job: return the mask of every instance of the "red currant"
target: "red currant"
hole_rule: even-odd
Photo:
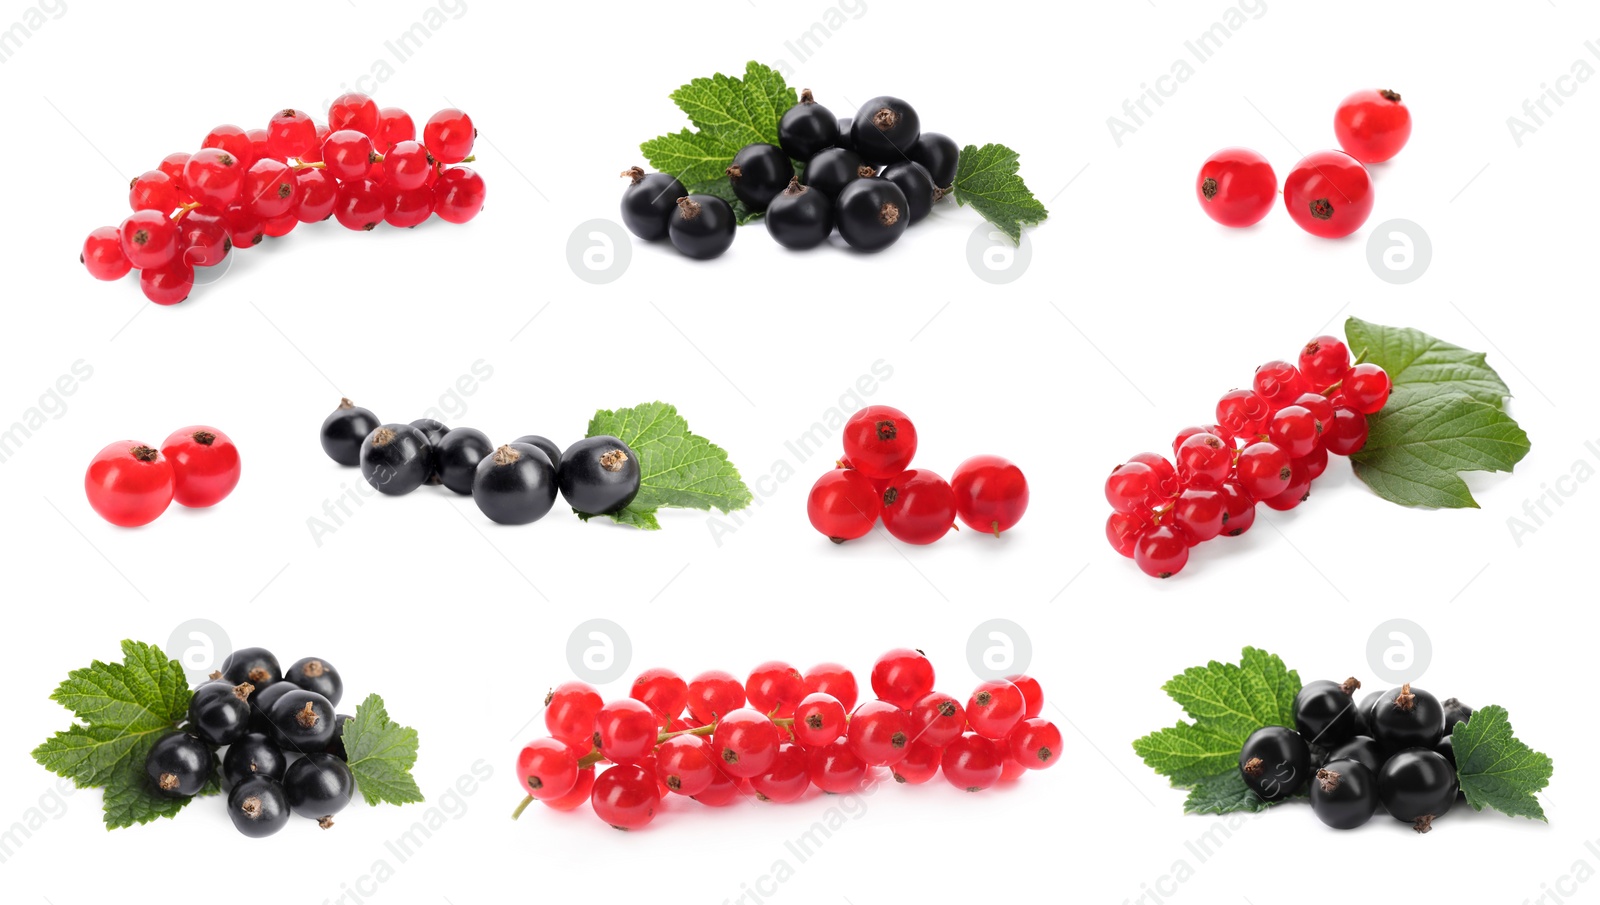
[[[1005,680],[1017,687],[1023,696],[1025,704],[1023,713],[1025,720],[1040,716],[1044,701],[1042,687],[1038,681],[1030,676],[1020,674],[1009,676]]]
[[[291,233],[300,223],[295,213],[291,212],[263,221],[262,228],[263,234],[268,237],[281,237]]]
[[[175,479],[171,464],[157,449],[132,441],[119,441],[103,448],[92,460],[85,474],[85,489],[91,507],[105,520],[121,527],[137,527],[150,523],[166,510],[173,498]]]
[[[217,149],[231,155],[238,163],[241,170],[247,170],[255,159],[253,142],[246,131],[235,125],[220,125],[210,131],[202,142],[202,149]]]
[[[618,829],[628,830],[641,828],[651,822],[660,803],[660,791],[655,776],[638,765],[620,764],[607,770],[595,779],[591,795],[591,803],[597,815],[606,823]]]
[[[1148,512],[1160,499],[1157,474],[1150,466],[1140,462],[1129,462],[1115,467],[1106,480],[1104,490],[1107,501],[1117,513],[1135,514]]]
[[[1050,721],[1037,718],[1029,718],[1018,724],[1009,735],[1011,757],[1022,766],[1032,770],[1046,769],[1057,761],[1062,747],[1062,739],[1059,729]]]
[[[322,162],[322,148],[330,134],[334,131],[326,126],[317,126],[315,140],[311,147],[297,158],[303,163],[313,163]]]
[[[924,739],[915,739],[909,747],[906,756],[893,767],[893,775],[896,782],[913,785],[924,784],[938,774],[943,754],[943,748],[929,743]]]
[[[1226,518],[1223,534],[1230,537],[1234,537],[1244,534],[1253,524],[1255,513],[1255,503],[1237,482],[1225,482],[1222,488],[1226,507]]]
[[[1333,404],[1327,397],[1317,392],[1306,392],[1292,400],[1291,404],[1303,407],[1311,411],[1316,420],[1321,423],[1325,432],[1333,419]]]
[[[803,690],[806,694],[821,693],[827,694],[837,699],[846,712],[854,709],[858,698],[858,683],[852,672],[841,664],[833,663],[823,663],[815,666],[804,674]]]
[[[387,155],[391,149],[400,142],[411,141],[416,138],[416,130],[414,122],[408,113],[402,109],[394,107],[385,107],[380,110],[376,130],[372,136],[376,148],[379,153]]]
[[[1310,382],[1312,391],[1325,391],[1342,380],[1349,368],[1349,352],[1344,342],[1335,337],[1324,335],[1315,338],[1306,344],[1299,356],[1299,370]]]
[[[221,216],[222,223],[228,234],[229,240],[233,248],[245,249],[253,247],[264,240],[264,222],[242,205],[234,205],[224,210]]]
[[[131,209],[135,211],[148,210],[158,211],[164,215],[170,213],[179,206],[179,183],[162,170],[152,170],[134,179],[130,185],[129,201]]]
[[[319,169],[305,168],[294,173],[298,189],[296,206],[294,213],[301,222],[318,222],[325,220],[333,214],[338,199],[338,185],[335,179]]]
[[[796,707],[792,733],[798,743],[809,748],[827,744],[844,735],[847,723],[846,711],[839,700],[829,694],[817,692],[807,694]]]
[[[328,173],[343,182],[366,179],[380,158],[374,149],[371,139],[364,133],[348,129],[332,132],[323,144],[322,158]]]
[[[1207,487],[1190,487],[1182,492],[1173,505],[1173,523],[1192,545],[1215,538],[1222,532],[1226,514],[1225,498],[1220,490]]]
[[[994,741],[976,734],[967,734],[951,743],[943,752],[941,766],[945,777],[951,784],[970,792],[977,792],[989,787],[999,780],[1002,773],[1000,750]]]
[[[1276,511],[1288,511],[1298,506],[1309,497],[1311,479],[1304,465],[1299,460],[1291,462],[1291,478],[1288,486],[1278,495],[1259,501]]]
[[[577,783],[579,770],[577,759],[569,746],[555,738],[541,738],[527,744],[520,752],[517,763],[518,776],[527,794],[538,800],[558,799],[569,793]]]
[[[811,782],[822,791],[837,794],[851,792],[859,788],[868,771],[868,765],[852,752],[847,741],[841,738],[827,744],[809,750],[808,771]]]
[[[172,465],[175,478],[174,500],[181,505],[191,508],[205,508],[216,504],[229,495],[241,477],[241,461],[237,448],[228,436],[213,427],[194,425],[173,432],[162,445],[162,454]]]
[[[1202,165],[1196,183],[1196,193],[1203,211],[1217,223],[1230,227],[1245,227],[1259,222],[1271,208],[1277,195],[1277,179],[1272,167],[1258,152],[1244,148],[1226,148],[1211,155]]]
[[[442,220],[456,224],[466,223],[475,217],[483,208],[486,196],[486,188],[483,178],[467,167],[455,167],[445,171],[434,184],[433,189],[435,196],[434,210]]]
[[[1235,389],[1223,395],[1216,405],[1216,416],[1222,427],[1235,437],[1252,437],[1262,434],[1271,415],[1271,409],[1264,399],[1251,390]]]
[[[427,185],[429,181],[429,174],[435,172],[434,163],[427,150],[417,141],[405,140],[397,143],[389,150],[384,153],[384,165],[390,183],[399,189],[415,189]]]
[[[875,490],[871,482],[856,469],[833,469],[822,474],[811,489],[807,502],[807,514],[813,527],[836,544],[866,536],[876,523],[883,505],[881,492]]]
[[[809,757],[806,750],[794,744],[784,743],[779,746],[774,762],[767,771],[751,779],[751,787],[761,800],[779,803],[788,803],[797,800],[810,788]]]
[[[1254,443],[1240,451],[1237,467],[1237,479],[1239,488],[1251,499],[1260,500],[1276,496],[1287,488],[1292,476],[1291,465],[1292,457],[1273,442]]]
[[[158,166],[158,170],[168,176],[177,186],[181,192],[184,169],[191,155],[184,152],[175,152],[164,157]]]
[[[805,694],[803,677],[793,666],[781,661],[766,661],[752,670],[745,684],[745,691],[750,707],[764,714],[790,715]]]
[[[717,724],[712,741],[713,751],[723,770],[733,777],[747,779],[760,775],[771,768],[780,742],[779,728],[764,714],[750,708],[736,710],[722,718]]]
[[[1298,162],[1284,182],[1283,198],[1291,217],[1305,231],[1322,238],[1341,238],[1355,232],[1366,222],[1374,203],[1373,187],[1367,170],[1358,160],[1340,151],[1317,151]]]
[[[595,769],[592,765],[580,769],[573,787],[566,795],[554,799],[542,800],[542,804],[555,810],[564,812],[573,810],[589,801],[595,780]]]
[[[846,734],[852,752],[869,766],[885,766],[895,763],[904,756],[913,733],[911,717],[904,710],[885,700],[863,702],[851,716]]]
[[[283,162],[282,158],[275,158],[269,146],[269,135],[267,129],[257,129],[247,130],[246,135],[251,143],[251,153],[250,158],[253,164],[265,159],[278,159]]]
[[[1183,429],[1176,436],[1172,444],[1172,448],[1175,456],[1177,451],[1188,438],[1196,434],[1209,433],[1224,441],[1228,445],[1233,445],[1233,435],[1218,424],[1208,426],[1190,426]]]
[[[328,113],[328,128],[332,131],[351,130],[370,136],[377,132],[380,116],[380,111],[377,104],[370,97],[358,92],[349,92],[335,99],[330,105]]]
[[[997,782],[1004,783],[1015,781],[1027,773],[1027,768],[1018,762],[1013,756],[1009,737],[1002,739],[994,740],[1001,767],[1001,774]]]
[[[1139,537],[1151,527],[1150,522],[1142,515],[1114,511],[1108,518],[1106,525],[1106,535],[1111,546],[1122,555],[1131,559],[1134,555],[1134,550]]]
[[[1178,477],[1186,486],[1215,487],[1227,478],[1233,466],[1234,448],[1215,435],[1207,433],[1193,434],[1183,442],[1176,453]]]
[[[888,406],[874,405],[859,410],[848,420],[843,433],[844,452],[850,467],[869,478],[889,479],[897,476],[909,466],[917,449],[917,430],[911,420],[900,410]]]
[[[121,235],[118,227],[105,226],[94,229],[85,241],[79,260],[94,278],[109,281],[121,279],[134,267],[122,248]]]
[[[668,739],[660,745],[656,758],[656,774],[659,782],[672,792],[688,796],[698,795],[710,788],[718,771],[709,742],[701,735],[679,735]]]
[[[547,731],[553,736],[571,746],[586,751],[592,746],[599,713],[604,703],[600,694],[591,686],[583,682],[571,681],[554,688],[546,697],[544,719]]]
[[[1178,573],[1187,562],[1189,554],[1189,544],[1171,525],[1161,525],[1141,534],[1135,544],[1134,560],[1141,570],[1154,577],[1167,578]]]
[[[1154,474],[1157,496],[1163,499],[1175,497],[1180,489],[1175,466],[1163,456],[1152,452],[1140,452],[1128,458],[1128,463],[1141,463],[1151,468]]]
[[[652,753],[661,725],[650,708],[637,700],[626,698],[607,703],[599,709],[596,717],[595,746],[606,759],[619,764],[636,764]]]
[[[896,648],[876,658],[871,675],[871,685],[876,696],[900,709],[909,709],[932,690],[935,682],[935,672],[932,663],[921,651],[903,648]]]
[[[460,163],[471,154],[477,133],[469,116],[461,111],[450,108],[435,113],[427,122],[423,131],[423,142],[434,157],[446,164]]]
[[[912,708],[911,717],[914,738],[937,748],[943,748],[967,730],[967,716],[961,704],[951,696],[940,692],[930,692],[920,698]]]
[[[980,455],[966,459],[956,468],[951,481],[958,517],[973,530],[998,536],[1012,527],[1021,519],[1027,508],[1029,497],[1028,483],[1020,468],[1003,457],[991,455]]]
[[[1303,457],[1319,446],[1325,426],[1309,409],[1298,405],[1290,405],[1276,411],[1269,423],[1267,433],[1269,440],[1293,458]]]
[[[692,797],[696,802],[712,807],[722,807],[738,799],[740,795],[748,793],[747,780],[731,778],[720,768],[714,771],[712,784],[704,791]]]
[[[333,215],[346,228],[358,231],[370,231],[383,221],[387,213],[387,200],[380,186],[370,180],[364,180],[340,182]]]
[[[1353,455],[1361,450],[1367,441],[1369,430],[1366,416],[1345,406],[1336,406],[1332,423],[1324,435],[1324,445],[1329,452],[1339,455],[1348,456]]]
[[[285,163],[272,159],[262,159],[256,161],[247,172],[241,199],[251,212],[264,220],[277,218],[293,211],[298,201],[299,185],[295,175]]]
[[[1337,108],[1334,126],[1338,142],[1345,151],[1362,163],[1379,163],[1393,158],[1405,145],[1411,133],[1411,117],[1398,92],[1385,89],[1357,91],[1346,97]]]
[[[284,109],[273,115],[267,127],[267,147],[275,158],[286,160],[291,158],[300,159],[314,147],[319,146],[316,125],[308,113],[292,109]]]
[[[232,246],[226,226],[221,216],[201,209],[187,211],[178,223],[181,261],[191,267],[206,267],[218,265],[227,255]]]
[[[194,283],[194,270],[190,265],[180,260],[173,260],[162,266],[143,269],[140,274],[140,287],[147,299],[156,304],[166,306],[175,305],[187,299],[192,291]]]
[[[892,536],[905,543],[917,545],[930,544],[942,538],[954,527],[956,508],[954,492],[940,475],[925,469],[911,469],[898,474],[883,495],[882,518],[885,530]]]
[[[175,259],[178,253],[178,232],[176,226],[166,213],[152,210],[142,210],[134,213],[123,221],[119,231],[121,250],[133,267],[141,269],[162,267]]]
[[[1296,398],[1310,389],[1309,385],[1294,365],[1283,361],[1272,361],[1261,366],[1256,370],[1252,384],[1254,392],[1265,401],[1271,409],[1276,410],[1294,403]]]
[[[636,678],[630,691],[630,696],[649,707],[656,715],[658,721],[677,717],[682,714],[688,702],[689,694],[687,683],[672,670],[663,668],[652,668],[644,671]]]
[[[247,168],[235,154],[218,148],[205,148],[193,154],[184,166],[183,188],[193,200],[215,211],[221,211],[233,204],[241,194]]]
[[[692,718],[701,725],[711,724],[721,716],[744,706],[746,701],[744,686],[731,674],[717,669],[700,673],[689,682],[687,707]]]
[[[996,739],[1005,737],[1022,718],[1025,703],[1021,690],[1008,681],[987,681],[980,684],[970,697],[965,708],[966,717],[972,731],[985,738]]]
[[[1319,477],[1325,472],[1328,461],[1328,451],[1325,446],[1319,445],[1305,456],[1299,458],[1294,461],[1302,465],[1305,469],[1309,479],[1314,480]]]
[[[1388,399],[1391,388],[1391,382],[1385,370],[1376,364],[1360,363],[1351,368],[1344,378],[1341,390],[1348,406],[1365,415],[1369,415],[1380,411]]]

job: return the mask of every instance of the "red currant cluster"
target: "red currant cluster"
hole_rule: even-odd
[[[400,108],[382,108],[363,94],[349,93],[333,101],[324,127],[303,110],[285,109],[273,115],[265,128],[248,130],[229,124],[212,129],[196,153],[173,153],[131,183],[129,202],[134,213],[118,227],[98,227],[86,238],[80,260],[97,280],[116,280],[138,268],[141,288],[150,301],[167,306],[186,300],[195,284],[195,268],[220,265],[232,249],[253,247],[265,238],[287,235],[296,225],[334,218],[351,230],[372,230],[380,221],[402,227],[416,227],[434,214],[451,223],[466,223],[480,212],[486,195],[484,179],[468,167],[447,165],[469,162],[477,132],[467,114],[453,108],[440,111],[426,122],[420,143],[412,117]]]
[[[1257,502],[1279,511],[1292,510],[1309,496],[1311,482],[1326,470],[1329,453],[1348,456],[1360,451],[1368,437],[1367,416],[1379,411],[1388,400],[1391,384],[1387,373],[1376,364],[1352,363],[1345,343],[1332,336],[1317,336],[1301,350],[1297,366],[1283,361],[1271,361],[1256,369],[1251,389],[1232,389],[1216,403],[1216,425],[1183,428],[1173,442],[1174,462],[1154,452],[1141,452],[1115,468],[1105,482],[1105,495],[1114,511],[1105,524],[1109,544],[1151,576],[1167,579],[1187,564],[1190,548],[1220,535],[1239,536],[1252,526]]]
[[[1343,151],[1329,150],[1314,152],[1297,163],[1283,184],[1282,199],[1292,219],[1304,230],[1319,237],[1337,238],[1349,235],[1365,224],[1374,204],[1372,180],[1365,164],[1387,161],[1400,151],[1412,132],[1410,114],[1397,92],[1365,90],[1351,94],[1336,108],[1335,133]],[[1236,147],[1220,150],[1205,161],[1196,179],[1196,194],[1205,213],[1223,226],[1242,227],[1258,223],[1270,210],[1277,194],[1277,178],[1264,156],[1248,148]]]
[[[95,455],[85,473],[85,491],[91,507],[106,521],[121,527],[140,527],[157,519],[174,500],[187,508],[209,508],[229,495],[240,480],[242,466],[239,451],[227,435],[213,427],[196,425],[175,430],[158,449],[142,442],[124,440],[107,445]]]
[[[786,663],[770,661],[754,668],[743,685],[727,671],[709,670],[687,682],[669,669],[652,668],[637,676],[628,698],[606,703],[595,688],[576,680],[559,686],[546,697],[545,722],[551,736],[528,743],[518,755],[517,772],[527,795],[514,817],[535,800],[558,810],[571,810],[588,801],[603,821],[621,830],[648,825],[665,800],[676,794],[715,808],[744,797],[787,804],[803,797],[811,786],[835,795],[854,791],[875,780],[878,768],[888,768],[898,783],[923,784],[941,772],[953,786],[975,792],[1055,763],[1061,750],[1061,735],[1055,724],[1039,717],[1044,702],[1039,682],[1024,675],[979,684],[965,704],[934,689],[934,667],[920,651],[897,648],[877,658],[870,677],[875,699],[857,705],[858,684],[850,669],[830,662],[803,673]]]
[[[973,530],[997,535],[1015,525],[1025,513],[1029,496],[1027,481],[1020,468],[1001,456],[977,455],[960,463],[950,483],[930,470],[908,468],[917,448],[917,428],[902,411],[888,406],[870,406],[855,413],[845,425],[843,438],[844,454],[835,468],[819,478],[808,496],[807,509],[812,526],[837,544],[869,534],[881,515],[886,531],[903,543],[928,545],[948,534],[958,516]]]

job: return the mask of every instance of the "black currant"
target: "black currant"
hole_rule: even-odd
[[[1453,697],[1445,700],[1442,705],[1444,724],[1444,733],[1447,737],[1453,734],[1454,729],[1458,723],[1468,723],[1473,713],[1473,708],[1461,702],[1458,698]]]
[[[429,474],[426,484],[440,484],[437,453],[438,445],[449,432],[450,428],[438,421],[424,418],[413,421],[409,424],[423,433],[428,445],[429,467]]]
[[[1373,771],[1362,762],[1352,759],[1333,759],[1317,771],[1310,786],[1310,799],[1316,816],[1327,826],[1337,829],[1352,829],[1367,823],[1375,812],[1378,802],[1377,780]]]
[[[908,157],[926,168],[937,187],[947,193],[953,186],[958,170],[960,149],[954,140],[940,133],[922,133],[907,153]]]
[[[840,234],[851,247],[861,251],[875,252],[892,245],[906,230],[909,220],[907,214],[908,206],[904,193],[894,183],[878,178],[855,180],[841,191],[835,206],[835,220]]]
[[[320,694],[333,705],[337,705],[342,697],[343,686],[341,677],[333,665],[322,659],[307,657],[295,662],[284,674],[284,679],[302,689]]]
[[[1305,740],[1299,733],[1285,727],[1269,726],[1257,730],[1246,740],[1239,757],[1239,766],[1246,785],[1265,801],[1277,801],[1289,797],[1304,787],[1310,776],[1310,750]]]
[[[273,703],[269,716],[273,739],[288,753],[320,753],[326,749],[337,727],[333,705],[323,696],[315,692],[296,688],[284,694]]]
[[[1358,735],[1373,736],[1372,721],[1372,715],[1379,701],[1383,699],[1385,693],[1384,689],[1371,692],[1361,699],[1357,709],[1357,725]]]
[[[687,256],[697,259],[710,259],[722,255],[733,244],[737,222],[731,206],[724,199],[708,194],[694,194],[677,198],[677,210],[669,219],[669,236],[674,247]]]
[[[265,734],[257,732],[249,732],[231,744],[224,755],[222,764],[223,778],[232,787],[256,777],[263,777],[281,781],[288,764],[288,760],[282,749]]]
[[[1297,695],[1294,704],[1294,714],[1297,729],[1308,741],[1331,748],[1355,736],[1358,730],[1357,705],[1353,698],[1354,692],[1360,688],[1360,682],[1352,677],[1341,684],[1323,679],[1306,684]]]
[[[915,110],[906,101],[890,96],[881,96],[872,99],[862,106],[854,118],[852,130],[853,147],[870,163],[886,164],[906,159],[910,150],[920,137],[920,120]]]
[[[1328,761],[1346,759],[1359,761],[1375,774],[1381,767],[1385,759],[1379,746],[1372,738],[1359,734],[1330,751]]]
[[[213,681],[202,685],[195,691],[189,703],[188,712],[189,730],[209,744],[218,747],[228,745],[243,736],[248,729],[251,711],[247,701],[255,687],[248,683],[233,685],[226,681]]]
[[[636,496],[640,487],[640,470],[635,452],[616,437],[603,435],[579,440],[564,452],[558,474],[559,491],[570,506],[581,513],[601,515],[617,512],[625,508]]]
[[[620,174],[630,180],[621,202],[621,212],[624,223],[633,234],[643,240],[652,241],[667,235],[669,217],[676,211],[676,200],[688,193],[680,181],[666,173],[647,173],[636,165]]]
[[[158,793],[168,797],[192,797],[204,787],[211,776],[213,765],[213,752],[205,742],[191,734],[181,732],[168,735],[157,741],[148,752],[145,763],[146,772]]]
[[[552,508],[557,492],[556,472],[546,455],[536,447],[526,444],[506,444],[478,464],[472,486],[472,499],[485,516],[498,523],[514,525],[529,524],[542,518]]]
[[[798,179],[792,179],[788,187],[773,200],[768,207],[765,219],[767,228],[773,239],[786,248],[797,250],[811,249],[825,242],[833,229],[833,214],[831,201],[819,191],[799,183]]]
[[[373,431],[361,445],[360,466],[363,476],[371,486],[386,495],[402,495],[410,493],[427,481],[431,470],[432,454],[426,438],[420,430],[405,424],[386,424]]]
[[[1373,736],[1385,752],[1391,753],[1410,748],[1432,748],[1444,734],[1443,708],[1435,697],[1427,692],[1407,684],[1398,689],[1391,689],[1376,703],[1372,719]]]
[[[1411,823],[1418,833],[1428,833],[1433,821],[1446,814],[1454,803],[1459,787],[1456,769],[1440,753],[1422,748],[1410,748],[1393,755],[1378,773],[1379,796],[1389,813],[1402,822]]]
[[[297,688],[292,682],[280,681],[260,690],[253,692],[248,699],[251,712],[249,731],[272,735],[270,716],[271,708],[278,698]]]
[[[325,419],[320,430],[321,445],[327,455],[339,464],[346,466],[355,466],[359,464],[362,443],[371,432],[379,427],[380,422],[371,411],[354,405],[348,398],[343,398],[338,408]]]
[[[268,650],[258,647],[249,647],[232,652],[222,662],[219,672],[212,679],[222,679],[233,685],[250,683],[258,693],[284,677],[278,659]]]
[[[560,448],[550,440],[540,435],[525,435],[514,440],[513,444],[521,443],[531,445],[544,452],[549,459],[553,467],[559,468],[562,454]]]
[[[348,754],[345,746],[344,735],[347,723],[353,718],[349,715],[345,714],[337,714],[335,722],[335,733],[325,752],[344,760],[348,761]]]
[[[246,779],[233,787],[228,798],[229,816],[237,830],[247,837],[260,838],[271,836],[285,827],[289,821],[290,811],[284,789],[278,780],[262,776]]]
[[[938,189],[928,171],[920,164],[913,161],[903,161],[888,165],[879,176],[897,185],[906,197],[909,216],[909,225],[914,225],[921,219],[931,212],[934,202],[939,198]]]
[[[1456,760],[1453,748],[1453,735],[1446,735],[1434,746],[1433,750],[1445,758],[1448,763],[1454,768],[1458,766]]]
[[[288,802],[294,813],[316,821],[325,829],[333,825],[332,817],[350,803],[355,787],[355,781],[345,761],[330,754],[316,752],[298,760],[287,769],[283,784]]]
[[[839,138],[839,121],[830,110],[816,102],[810,89],[803,89],[798,102],[783,114],[778,123],[779,142],[782,149],[791,159],[808,160],[821,150],[834,146]]]
[[[838,147],[822,150],[807,163],[800,178],[801,183],[810,187],[831,201],[835,199],[846,185],[862,177],[863,173],[871,176],[875,171],[867,167],[861,157],[852,150]]]
[[[735,194],[752,211],[765,211],[772,199],[787,185],[794,175],[793,166],[788,154],[775,145],[755,143],[741,148],[726,171]]]
[[[467,428],[458,428],[447,433],[436,449],[437,470],[441,483],[453,492],[463,495],[471,494],[473,476],[479,463],[493,452],[494,447],[487,435],[475,429]]]

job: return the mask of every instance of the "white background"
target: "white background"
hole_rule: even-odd
[[[1592,179],[1599,87],[1565,79],[1563,104],[1518,146],[1505,121],[1581,60],[1593,71],[1600,15],[1572,3],[1485,7],[1357,3],[1248,6],[1242,26],[1203,64],[1184,48],[1231,8],[1190,4],[701,3],[681,15],[656,4],[319,4],[315,10],[239,5],[65,3],[0,64],[12,159],[0,234],[7,274],[0,425],[22,417],[80,359],[93,373],[3,464],[7,718],[0,725],[0,827],[40,820],[0,862],[8,902],[99,903],[181,877],[187,890],[244,882],[281,901],[488,903],[508,898],[867,903],[923,899],[1266,902],[1372,893],[1523,903],[1548,890],[1591,901],[1600,798],[1588,778],[1595,488],[1566,480],[1564,505],[1518,543],[1507,521],[1595,453]],[[976,797],[943,785],[878,789],[805,864],[784,847],[844,800],[719,810],[673,800],[647,832],[617,834],[585,810],[562,816],[537,807],[513,824],[515,751],[536,732],[544,689],[568,678],[567,635],[595,616],[623,626],[639,668],[747,670],[762,659],[844,660],[862,677],[882,649],[917,645],[934,657],[943,691],[968,693],[967,636],[983,619],[1010,618],[1024,627],[1067,752],[1056,769]],[[580,281],[566,263],[567,238],[582,221],[611,218],[639,141],[685,125],[666,94],[692,77],[740,70],[749,58],[779,65],[840,114],[880,92],[907,97],[930,130],[1019,149],[1027,183],[1051,209],[1020,280],[999,286],[977,279],[964,252],[978,216],[948,205],[882,255],[784,254],[756,225],[711,265],[634,243],[629,270],[607,286]],[[1426,331],[1490,355],[1535,446],[1514,476],[1470,476],[1481,511],[1409,512],[1377,499],[1337,460],[1297,512],[1261,512],[1250,535],[1206,545],[1176,580],[1149,580],[1105,545],[1102,474],[1210,413],[1215,397],[1349,315]],[[267,841],[241,842],[214,799],[158,825],[105,833],[94,790],[64,795],[28,752],[70,716],[46,697],[69,669],[116,656],[122,637],[161,643],[190,618],[218,622],[234,643],[326,657],[342,669],[352,702],[374,690],[423,738],[416,774],[430,805],[353,809],[327,834],[299,823]],[[1544,824],[1454,811],[1426,838],[1383,816],[1363,831],[1335,835],[1299,805],[1242,822],[1203,862],[1187,844],[1214,830],[1132,754],[1130,741],[1181,716],[1158,686],[1184,668],[1260,645],[1312,678],[1368,677],[1367,636],[1396,616],[1422,624],[1434,647],[1423,687],[1509,708],[1518,734],[1557,761]],[[253,128],[282,106],[318,108],[349,86],[424,118],[451,103],[474,115],[490,203],[473,224],[357,234],[323,223],[241,254],[232,272],[175,310],[148,306],[133,283],[95,284],[74,260],[87,231],[122,218],[127,180],[226,121]],[[731,453],[760,502],[720,537],[703,513],[669,514],[651,535],[565,516],[509,530],[443,491],[367,501],[318,544],[307,524],[358,478],[322,457],[314,432],[342,394],[402,422],[436,407],[500,440],[535,431],[571,443],[594,410],[665,399]],[[875,537],[840,549],[813,533],[803,515],[807,487],[837,451],[798,456],[785,443],[864,400],[909,411],[923,437],[918,463],[947,475],[968,454],[999,452],[1023,464],[1034,490],[1028,518],[1000,542],[966,532],[922,549]],[[1279,210],[1249,231],[1217,228],[1195,208],[1192,178],[1204,156],[1228,144],[1257,147],[1284,176],[1300,154],[1332,145],[1333,107],[1350,90],[1400,89],[1417,122],[1410,146],[1376,171],[1377,203],[1367,230],[1337,243],[1307,237]],[[244,451],[244,483],[213,512],[174,511],[136,532],[100,522],[82,497],[81,472],[101,445],[201,422],[224,429]],[[1434,244],[1430,269],[1409,286],[1381,282],[1366,261],[1369,228],[1393,217],[1420,223]],[[1119,147],[1105,121],[1182,58],[1195,70]],[[453,815],[404,863],[385,847],[437,806]],[[442,24],[402,63],[385,44],[442,8]],[[839,26],[802,59],[790,43],[824,19]],[[480,360],[493,371],[463,397],[448,392]],[[493,776],[452,800],[446,793],[479,764]],[[878,363],[891,372],[859,400],[846,395]],[[0,7],[0,30],[41,9],[12,1]]]

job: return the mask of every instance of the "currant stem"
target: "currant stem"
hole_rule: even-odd
[[[199,202],[192,202],[183,205],[173,214],[171,218],[174,223],[181,222],[186,215],[192,211],[202,206]]]
[[[530,794],[516,807],[511,816],[513,820],[519,819],[525,809],[535,800]]]
[[[297,159],[291,169],[298,171],[302,169],[326,169],[326,163],[321,161],[313,162],[304,162]]]

